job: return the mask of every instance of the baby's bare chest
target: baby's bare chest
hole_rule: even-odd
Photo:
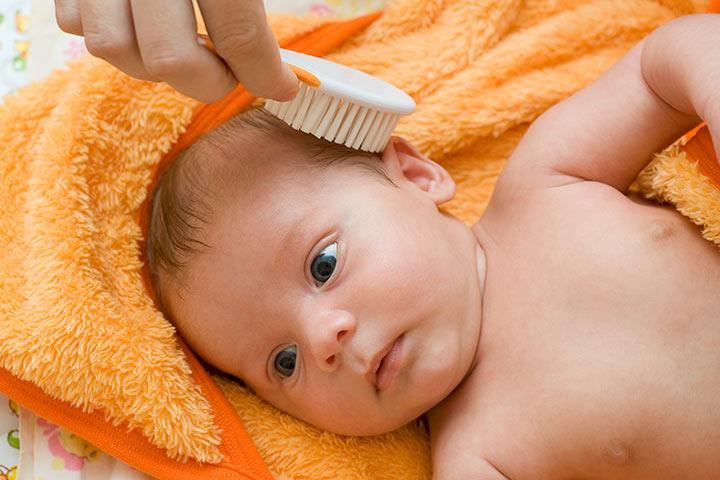
[[[699,236],[699,230],[672,211],[637,204],[591,216],[579,205],[562,216],[549,216],[525,225],[537,241],[523,249],[513,242],[502,256],[488,255],[486,306],[481,347],[488,351],[471,377],[442,408],[455,409],[453,415],[467,420],[454,425],[458,438],[472,434],[485,455],[511,478],[589,478],[720,479],[720,251]],[[545,233],[542,221],[552,224]],[[467,436],[464,446],[473,443]]]
[[[515,319],[517,328],[543,325],[552,339],[576,335],[589,341],[593,333],[599,338],[612,337],[617,341],[623,339],[637,345],[670,342],[680,347],[694,348],[714,337],[720,339],[720,248],[702,237],[700,229],[671,208],[658,206],[637,198],[632,199],[603,193],[572,198],[559,203],[563,208],[538,208],[517,221],[498,255],[488,254],[488,292],[486,296],[491,315],[498,314]]]

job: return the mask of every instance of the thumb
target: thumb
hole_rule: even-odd
[[[279,100],[288,100],[295,96],[299,88],[298,79],[281,60],[278,44],[267,20],[262,1],[212,0],[198,0],[209,35],[214,43],[216,52],[223,59],[239,82],[253,95]]]
[[[287,64],[282,63],[282,78],[278,81],[277,94],[269,97],[275,100],[282,101],[290,101],[296,96],[299,90],[299,81],[297,77]]]

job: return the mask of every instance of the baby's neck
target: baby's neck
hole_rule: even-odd
[[[487,270],[487,263],[486,246],[491,241],[479,222],[471,229],[475,240],[475,258],[477,269],[479,290],[481,298],[481,312],[478,319],[480,327],[475,350],[472,361],[464,377],[452,392],[426,414],[432,443],[441,438],[446,430],[446,424],[451,423],[452,419],[448,414],[455,411],[459,407],[458,402],[463,397],[460,393],[467,388],[467,384],[471,383],[481,356],[483,335],[483,323],[485,308],[485,297]]]

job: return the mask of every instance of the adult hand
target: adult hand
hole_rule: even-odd
[[[55,0],[56,18],[59,28],[68,33],[84,36],[87,49],[90,53],[107,61],[129,75],[141,79],[166,82],[182,93],[208,103],[224,97],[240,82],[254,95],[279,100],[289,100],[296,95],[298,88],[297,78],[286,65],[281,62],[277,43],[267,21],[262,0],[198,0],[199,7],[217,54],[201,46],[196,39],[197,24],[191,0]]]

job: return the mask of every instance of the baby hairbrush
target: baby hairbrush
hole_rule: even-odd
[[[297,76],[300,83],[299,92],[293,100],[284,102],[267,99],[264,108],[293,128],[357,150],[372,152],[383,151],[400,117],[415,112],[415,103],[411,97],[390,83],[352,68],[320,58],[280,48],[281,58]],[[199,43],[209,49],[215,51],[211,41],[207,35],[198,34]]]

